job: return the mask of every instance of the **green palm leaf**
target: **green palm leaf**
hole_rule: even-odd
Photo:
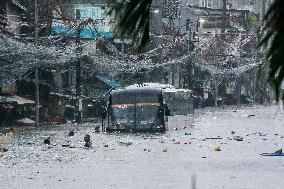
[[[146,45],[149,41],[149,25],[150,9],[152,1],[153,0],[131,0],[125,1],[127,0],[118,1],[114,0],[113,3],[112,10],[111,8],[110,14],[114,14],[115,15],[116,27],[115,33],[117,37],[124,38],[125,36],[130,37],[131,37],[138,47],[138,50],[141,51],[146,47]]]
[[[283,91],[281,88],[282,81],[284,80],[284,0],[274,0],[274,1],[267,13],[265,17],[266,22],[265,27],[266,34],[262,41],[261,40],[260,46],[267,46],[269,43],[269,50],[267,54],[267,58],[269,62],[269,76],[268,81],[275,91],[276,95],[276,100],[279,101],[281,97],[284,101],[284,96]]]

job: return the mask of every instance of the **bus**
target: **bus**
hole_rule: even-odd
[[[194,123],[194,115],[192,92],[187,89],[177,89],[172,86],[167,84],[151,83],[144,83],[142,84],[136,84],[128,86],[124,89],[114,90],[110,94],[107,111],[107,131],[120,131],[124,130],[147,131],[145,130],[157,131],[174,130],[190,126]]]
[[[110,94],[107,111],[108,111],[107,117],[108,121],[106,131],[166,131],[165,120],[165,115],[167,112],[166,106],[164,105],[163,94],[161,89],[153,88],[145,88],[134,88],[114,90]]]

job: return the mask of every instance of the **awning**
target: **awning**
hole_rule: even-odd
[[[111,87],[115,89],[122,89],[123,88],[122,85],[115,81],[111,79],[104,77],[100,76],[96,76],[96,78],[102,81]]]

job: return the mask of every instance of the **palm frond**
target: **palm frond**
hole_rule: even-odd
[[[132,38],[134,42],[136,42],[139,51],[142,51],[145,47],[146,45],[149,41],[149,25],[150,9],[152,1],[153,0],[133,0],[123,1],[114,0],[112,4],[112,7],[109,14],[114,14],[115,16],[116,28],[115,33],[117,37],[124,38],[125,36],[130,37]]]
[[[268,52],[266,57],[269,62],[269,75],[268,80],[270,84],[273,88],[275,92],[277,103],[281,97],[284,101],[284,96],[283,89],[280,88],[284,79],[284,0],[274,0],[265,17],[265,21],[266,23],[264,29],[266,34],[260,43],[260,46],[268,46],[269,48]]]

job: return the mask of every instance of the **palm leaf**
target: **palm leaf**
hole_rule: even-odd
[[[152,1],[153,0],[127,0],[129,1],[124,0],[120,1],[114,0],[113,3],[111,10],[109,14],[113,14],[115,15],[116,27],[115,33],[117,37],[122,38],[126,37],[131,37],[132,39],[137,45],[139,51],[142,51],[146,46],[149,41],[149,26],[150,8]]]
[[[266,33],[259,46],[268,46],[269,48],[268,52],[266,57],[269,62],[269,75],[268,79],[270,84],[273,88],[275,92],[277,103],[281,97],[284,101],[284,94],[282,88],[281,90],[281,85],[284,79],[284,0],[274,0],[265,17],[266,23],[264,29]]]

